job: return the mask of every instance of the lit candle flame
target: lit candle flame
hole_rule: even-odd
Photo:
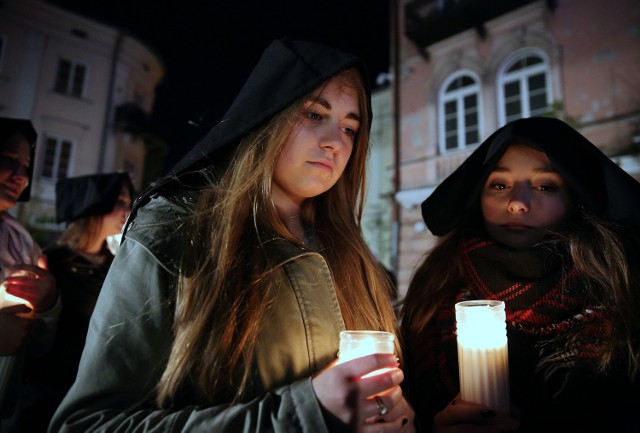
[[[340,341],[339,358],[338,363],[342,363],[350,360],[368,355],[377,353],[394,354],[395,352],[394,341],[395,337],[392,333],[381,331],[342,331],[340,334]],[[374,371],[361,377],[364,378],[372,376],[389,370],[391,369],[387,368]]]
[[[479,300],[458,303],[455,307],[456,311],[458,354],[461,399],[485,405],[500,413],[509,415],[509,381],[507,341],[504,302]]]

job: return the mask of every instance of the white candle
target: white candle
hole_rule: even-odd
[[[345,362],[357,358],[376,353],[391,354],[395,354],[395,349],[394,342],[395,338],[392,333],[381,331],[357,330],[355,331],[344,331],[340,332],[340,343],[338,356],[339,360],[338,363]],[[389,369],[380,369],[361,377],[368,377],[374,374],[379,374]]]
[[[489,300],[463,301],[455,305],[457,328],[458,355],[461,399],[468,401],[485,405],[499,413],[509,415],[509,378],[505,307],[504,302]]]
[[[8,385],[12,376],[16,360],[16,355],[8,355],[6,356],[0,356],[0,408],[2,406]],[[19,304],[24,304],[33,310],[33,307],[30,302],[6,292],[6,288],[4,282],[0,286],[0,309]]]

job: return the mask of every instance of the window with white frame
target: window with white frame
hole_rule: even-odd
[[[68,176],[70,167],[71,158],[74,146],[71,140],[52,136],[47,136],[45,141],[41,168],[40,173],[41,178],[45,179],[54,180],[65,178]]]
[[[65,59],[59,59],[54,86],[54,90],[57,92],[78,97],[82,97],[84,94],[84,90],[87,72],[87,68],[85,65]]]
[[[542,52],[535,50],[526,50],[515,54],[512,58],[508,59],[499,74],[498,81],[500,120],[502,124],[521,118],[541,115],[547,112],[552,100],[550,81],[549,63]]]
[[[481,105],[480,80],[476,75],[468,71],[459,71],[450,76],[442,85],[439,97],[439,140],[441,153],[456,151],[479,143],[481,134]]]

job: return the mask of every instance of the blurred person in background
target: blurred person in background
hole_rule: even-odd
[[[32,389],[24,384],[23,369],[25,359],[36,358],[47,350],[51,345],[61,307],[54,277],[46,269],[46,262],[40,248],[28,232],[8,211],[20,201],[29,200],[37,133],[29,120],[20,119],[0,118],[0,283],[0,384],[0,432],[22,432],[19,420],[23,407],[35,397]]]
[[[114,238],[111,243],[117,247],[122,228],[130,212],[134,188],[127,172],[88,175],[58,180],[56,186],[56,222],[68,222],[67,226],[55,244],[48,246],[45,251],[50,270],[56,278],[62,300],[63,306],[54,345],[43,361],[39,360],[29,367],[28,379],[43,389],[47,397],[31,410],[35,413],[24,422],[31,426],[31,431],[45,431],[51,416],[75,379],[91,316],[104,280],[113,260],[116,250],[113,246],[109,248],[108,241]]]

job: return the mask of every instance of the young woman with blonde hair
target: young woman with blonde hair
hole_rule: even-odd
[[[79,376],[51,425],[54,431],[108,429],[123,431],[273,431],[277,432],[382,431],[413,431],[413,412],[398,387],[403,377],[395,355],[376,354],[335,365],[340,330],[367,329],[396,332],[388,279],[363,241],[359,227],[371,117],[370,100],[362,64],[352,55],[315,43],[279,39],[270,45],[226,115],[174,169],[172,175],[158,182],[136,204],[119,253],[108,276],[95,313]],[[387,372],[368,378],[361,377],[374,370],[389,367]]]

